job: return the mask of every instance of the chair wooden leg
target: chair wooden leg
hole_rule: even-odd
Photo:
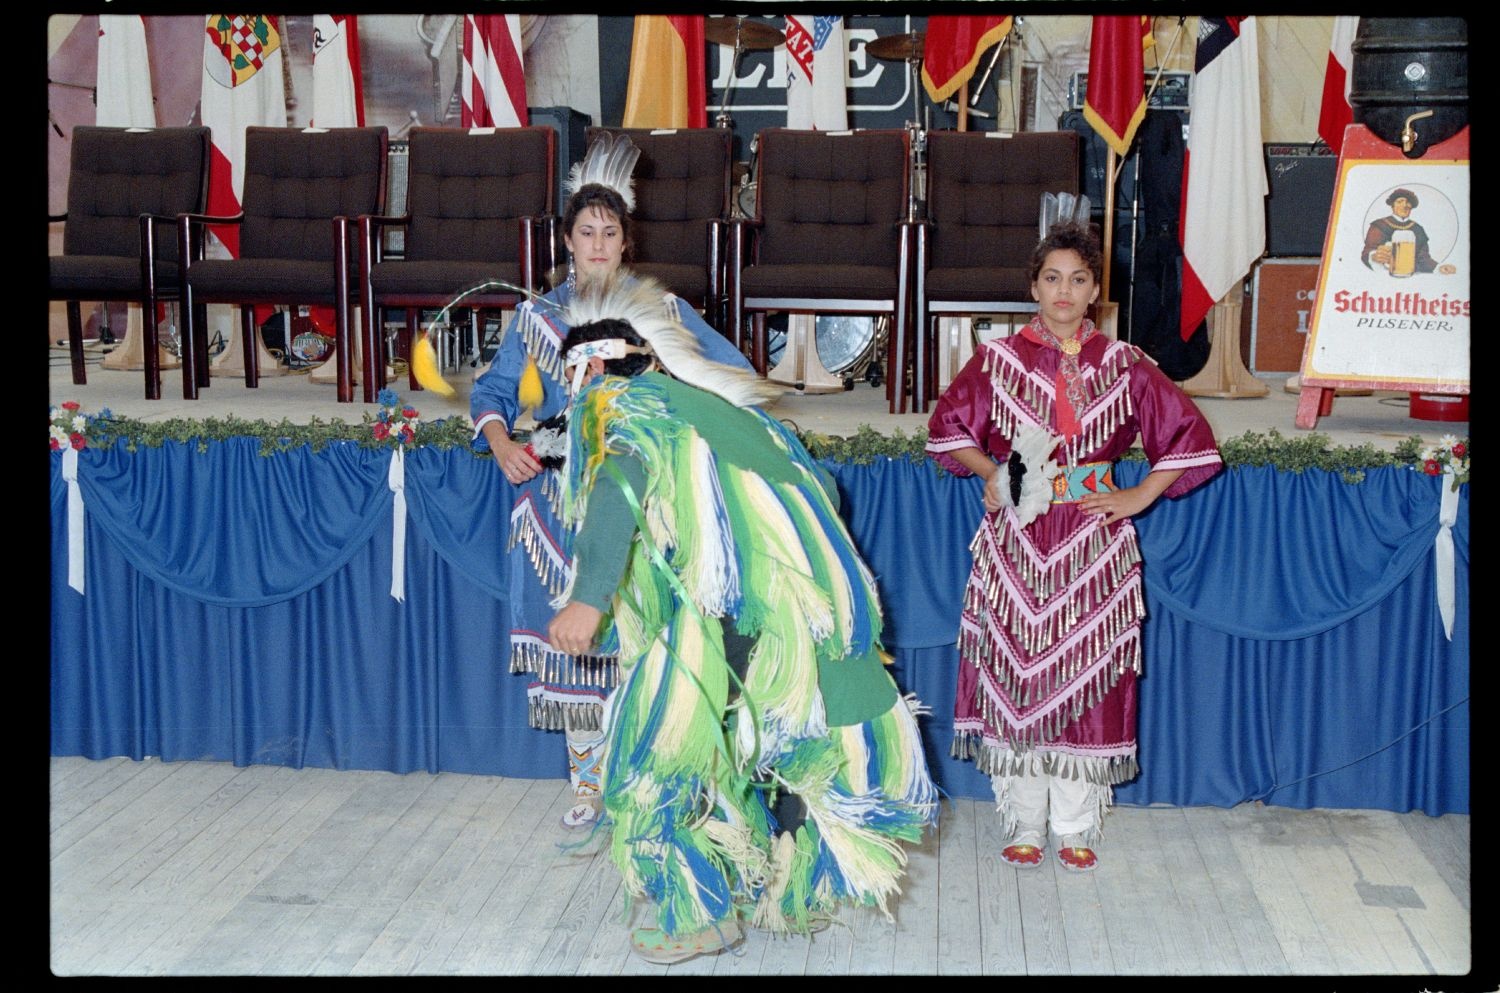
[[[211,386],[210,349],[208,329],[207,304],[200,303],[195,306],[196,329],[194,339],[194,347],[197,351],[198,358],[195,374],[197,386],[203,388]],[[193,398],[198,398],[195,391]]]
[[[404,350],[408,366],[408,382],[410,391],[420,391],[422,388],[415,375],[413,358],[415,344],[417,340],[420,311],[420,307],[408,307],[405,312],[406,316],[405,323],[401,335],[401,345]]]
[[[86,373],[81,312],[81,303],[77,300],[68,300],[65,305],[68,327],[68,334],[72,379],[74,385],[86,385]]]
[[[248,388],[257,388],[259,379],[259,358],[257,351],[256,330],[254,322],[254,306],[249,304],[240,304],[240,311],[245,383]]]
[[[768,355],[766,320],[766,311],[757,311],[752,314],[751,319],[753,331],[752,340],[752,362],[757,372],[764,377],[767,373],[769,364]]]

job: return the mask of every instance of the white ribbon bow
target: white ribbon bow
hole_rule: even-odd
[[[1457,518],[1458,500],[1458,491],[1451,478],[1446,475],[1442,477],[1439,520],[1440,528],[1435,540],[1436,572],[1436,592],[1439,610],[1446,636],[1451,642],[1455,610],[1455,554],[1451,529]]]
[[[407,505],[404,493],[404,450],[399,446],[393,453],[388,474],[388,485],[393,494],[393,515],[391,581],[390,594],[395,600],[404,602],[404,572]]]
[[[62,465],[62,476],[67,485],[67,547],[68,585],[80,594],[84,594],[84,504],[78,481],[78,451],[70,447],[63,450]]]

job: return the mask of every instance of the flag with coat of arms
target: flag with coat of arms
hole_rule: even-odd
[[[357,127],[365,124],[359,51],[357,16],[318,14],[313,18],[313,107],[310,123],[316,127]]]
[[[787,62],[787,128],[829,131],[848,129],[846,78],[847,62],[843,16],[786,15],[785,30]]]
[[[285,127],[287,123],[282,65],[281,32],[274,15],[220,14],[206,17],[200,115],[202,123],[211,129],[211,157],[208,213],[223,216],[240,214],[245,164],[245,128],[251,126]],[[239,256],[239,232],[235,226],[209,229],[234,258]]]

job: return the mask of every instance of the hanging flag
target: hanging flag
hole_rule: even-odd
[[[1336,155],[1341,150],[1345,129],[1352,121],[1352,109],[1349,98],[1352,63],[1352,43],[1356,33],[1359,17],[1338,16],[1333,19],[1333,28],[1324,80],[1318,134]]]
[[[921,74],[924,88],[932,102],[941,102],[959,90],[974,74],[979,58],[984,51],[1007,36],[1012,26],[1012,18],[1008,16],[929,16],[927,25]]]
[[[1225,295],[1263,253],[1265,242],[1265,197],[1268,192],[1261,132],[1257,38],[1255,17],[1201,17],[1199,22],[1191,120],[1184,170],[1180,235],[1183,248],[1181,335],[1188,340],[1216,301]]]
[[[461,123],[462,127],[514,127],[528,124],[527,106],[519,15],[465,15],[462,46],[461,87],[462,102]]]
[[[1082,114],[1092,127],[1118,155],[1125,157],[1146,111],[1144,51],[1155,43],[1150,17],[1141,15],[1124,16],[1093,16],[1085,104]]]
[[[787,128],[829,131],[848,129],[846,78],[847,54],[842,16],[789,15],[784,18],[787,60]]]
[[[313,107],[310,124],[316,127],[357,127],[365,124],[356,15],[314,14],[312,52]]]
[[[245,128],[249,126],[287,126],[280,32],[276,17],[267,15],[221,14],[207,17],[200,111],[202,123],[211,129],[211,156],[208,213],[215,215],[232,215],[240,213],[244,173]],[[238,227],[209,228],[233,257],[240,255]]]
[[[143,16],[132,15],[99,15],[96,88],[96,124],[100,126],[153,128],[157,127]]]
[[[626,96],[622,123],[624,127],[662,128],[707,127],[704,18],[700,15],[639,15],[635,17]]]

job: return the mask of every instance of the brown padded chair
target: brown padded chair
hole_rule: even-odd
[[[402,345],[408,358],[422,308],[442,308],[463,292],[495,279],[533,291],[549,264],[537,252],[553,243],[555,224],[553,201],[556,132],[540,126],[475,131],[455,128],[417,127],[409,132],[406,211],[401,215],[359,217],[363,340],[384,343],[379,315],[387,306],[406,309]],[[496,286],[466,297],[463,306],[478,309],[515,307],[524,294]],[[392,225],[404,227],[404,247],[401,259],[384,259],[380,231]],[[408,372],[409,388],[419,389],[414,373]]]
[[[335,343],[338,401],[353,402],[349,316],[351,286],[358,287],[351,243],[355,216],[383,213],[388,133],[384,127],[313,129],[247,127],[245,138],[245,169],[241,214],[225,218],[189,212],[178,219],[179,251],[203,224],[239,226],[241,255],[235,259],[186,259],[180,271],[187,331],[183,350],[184,397],[196,400],[198,388],[209,385],[206,303],[214,302],[240,304],[247,387],[257,387],[259,377],[253,313],[254,303],[333,305],[336,320]],[[372,403],[384,382],[378,346],[367,340],[362,343],[364,400]]]
[[[933,131],[927,134],[927,216],[918,241],[915,280],[917,355],[915,367],[914,412],[925,411],[928,402],[935,399],[935,378],[931,375],[935,338],[933,326],[938,315],[1036,311],[1027,272],[1038,238],[1040,205],[1044,192],[1079,192],[1079,151],[1076,131],[1018,133]]]
[[[156,225],[173,223],[178,214],[206,209],[211,132],[205,127],[138,129],[80,126],[73,129],[67,214],[48,217],[50,221],[65,221],[63,255],[49,257],[49,299],[66,301],[73,383],[86,383],[80,301],[126,300],[141,303],[145,338],[145,399],[160,399],[159,353],[155,345],[156,303],[178,298],[177,241],[168,234],[157,248]]]
[[[887,354],[887,393],[892,413],[905,406],[905,372],[911,312],[911,266],[916,226],[904,220],[908,197],[909,132],[902,130],[831,132],[767,129],[758,134],[757,217],[732,223],[728,264],[730,330],[740,344],[745,312],[754,315],[753,361],[760,372],[766,371],[767,349],[764,315],[769,311],[796,313],[858,313],[888,315],[893,319]]]
[[[604,129],[627,135],[642,152],[632,176],[636,204],[632,217],[634,247],[628,264],[633,270],[657,279],[675,294],[704,312],[708,323],[723,331],[723,255],[731,192],[731,133],[722,127],[667,130],[589,128],[589,143]]]

